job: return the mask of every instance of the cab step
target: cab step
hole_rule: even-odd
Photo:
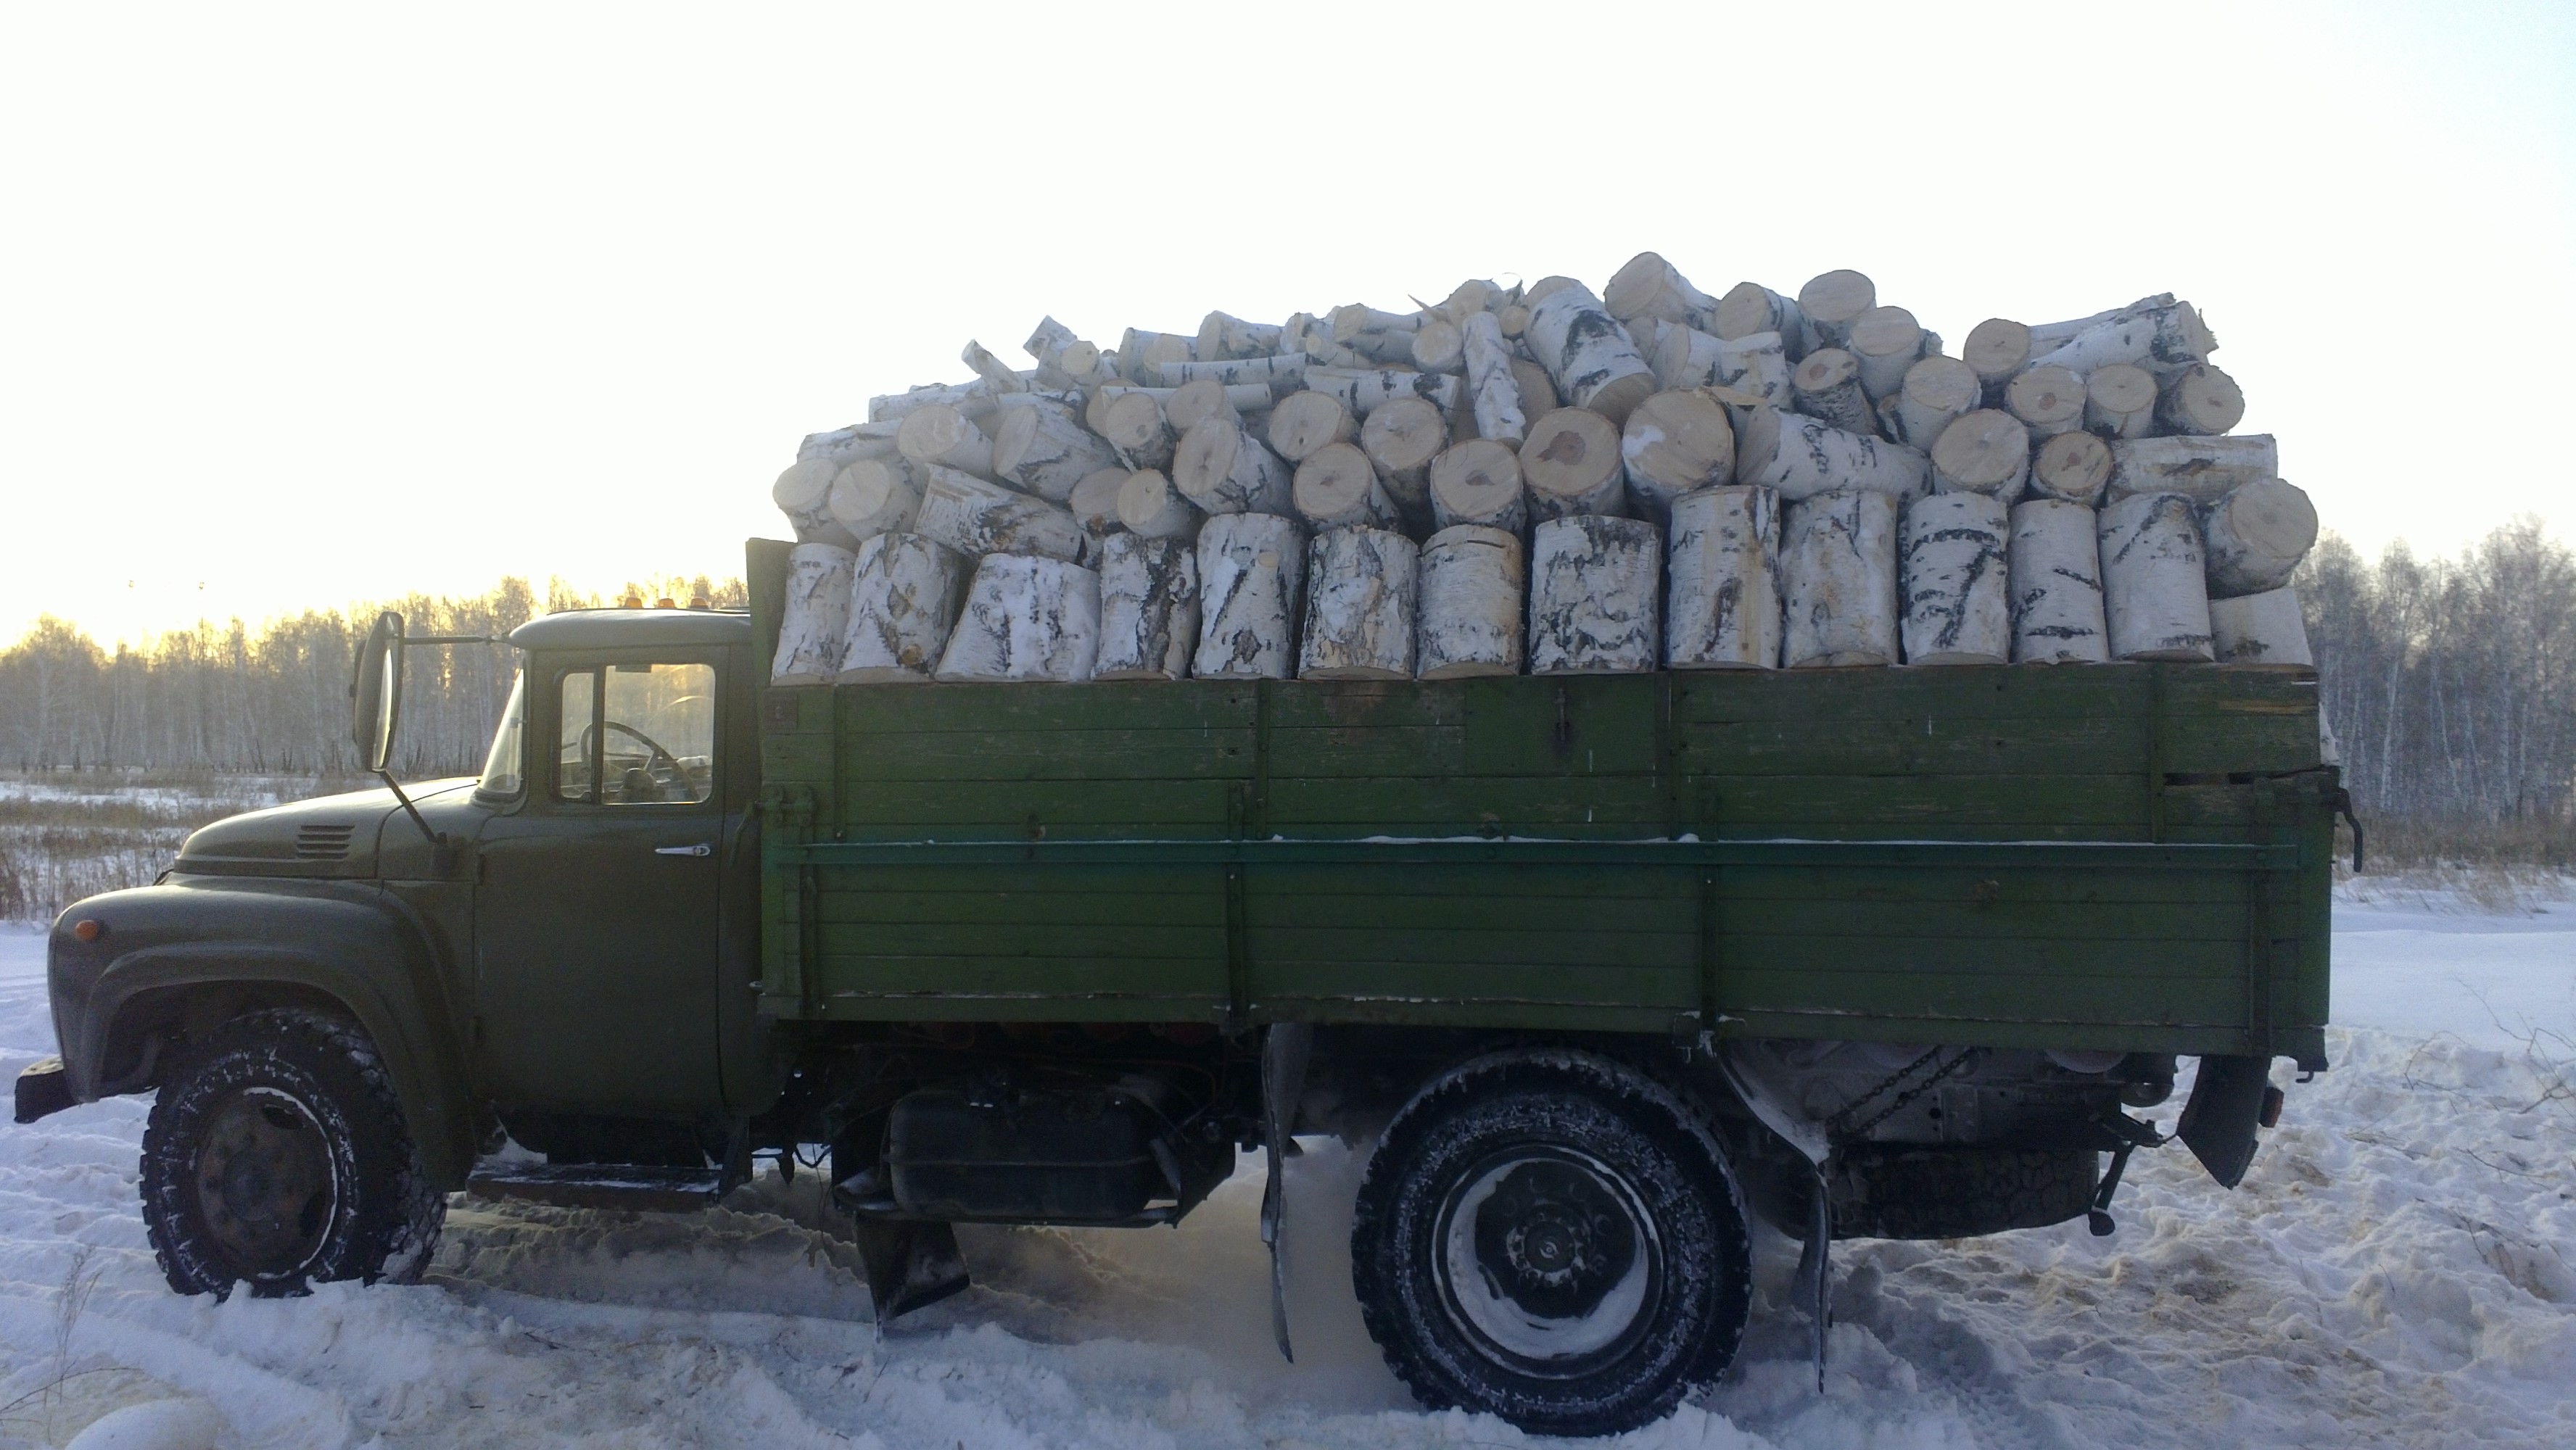
[[[691,1213],[714,1205],[726,1187],[722,1169],[613,1164],[546,1164],[513,1162],[480,1164],[469,1179],[468,1191],[482,1197],[517,1199],[567,1207]]]

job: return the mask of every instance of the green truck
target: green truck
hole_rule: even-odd
[[[61,1054],[18,1080],[19,1121],[106,1095],[157,1091],[141,1165],[144,1217],[175,1290],[290,1294],[317,1280],[418,1276],[454,1190],[662,1210],[712,1203],[772,1153],[784,1173],[821,1151],[884,1318],[963,1287],[954,1223],[1152,1226],[1177,1222],[1258,1150],[1273,1167],[1261,1222],[1274,1247],[1298,1133],[1374,1141],[1353,1230],[1354,1290],[1389,1363],[1427,1405],[1491,1411],[1535,1432],[1598,1433],[1645,1423],[1724,1370],[1745,1326],[1755,1217],[1800,1240],[1820,1355],[1827,1250],[1842,1237],[1947,1238],[2108,1216],[2122,1163],[2158,1135],[2128,1111],[2167,1100],[2182,1057],[2199,1061],[2177,1136],[2231,1187],[2279,1103],[2273,1060],[2323,1069],[2337,770],[2320,760],[2316,683],[2308,670],[2178,665],[1799,670],[1407,681],[771,686],[787,544],[752,542],[750,613],[616,609],[550,615],[512,633],[524,666],[481,776],[311,800],[207,826],[158,884],[80,901],[52,929],[49,978]],[[407,643],[386,615],[359,661],[354,729],[378,770],[390,756]]]

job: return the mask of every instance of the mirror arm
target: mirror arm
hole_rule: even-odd
[[[399,785],[390,770],[377,770],[376,774],[393,794],[428,843],[434,847],[443,850],[448,844],[444,836],[434,831],[428,824],[415,805]]]

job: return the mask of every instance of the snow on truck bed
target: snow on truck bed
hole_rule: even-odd
[[[814,1176],[762,1180],[698,1217],[609,1214],[459,1200],[428,1284],[410,1288],[331,1286],[303,1300],[217,1303],[169,1295],[154,1267],[134,1199],[144,1101],[122,1098],[0,1135],[0,1445],[60,1444],[104,1412],[191,1396],[220,1416],[224,1446],[589,1445],[1269,1447],[1508,1446],[1532,1442],[1494,1419],[1416,1411],[1366,1338],[1348,1290],[1345,1232],[1360,1157],[1324,1140],[1292,1166],[1293,1368],[1269,1345],[1257,1158],[1177,1230],[964,1232],[980,1287],[878,1335],[851,1250],[819,1226]],[[2576,908],[2498,917],[2350,899],[2338,906],[2336,1069],[2291,1093],[2242,1190],[2221,1192],[2177,1148],[2140,1156],[2118,1203],[2119,1234],[2097,1241],[2079,1224],[1972,1241],[1850,1244],[1838,1251],[1832,1383],[1815,1396],[1786,1282],[1795,1247],[1770,1240],[1755,1325],[1735,1369],[1709,1400],[1613,1443],[1634,1448],[2566,1444],[2576,1436],[2576,1074]],[[53,1050],[37,935],[0,927],[0,1072]]]

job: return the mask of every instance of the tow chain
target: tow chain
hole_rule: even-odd
[[[1828,1137],[1838,1140],[1866,1137],[1869,1132],[1948,1078],[1958,1073],[1983,1054],[1984,1048],[1966,1048],[1919,1084],[1895,1096],[1876,1114],[1854,1127],[1848,1121],[1851,1115],[1938,1057],[1943,1049],[1934,1046],[1919,1058],[1905,1065],[1844,1107],[1826,1121]]]

